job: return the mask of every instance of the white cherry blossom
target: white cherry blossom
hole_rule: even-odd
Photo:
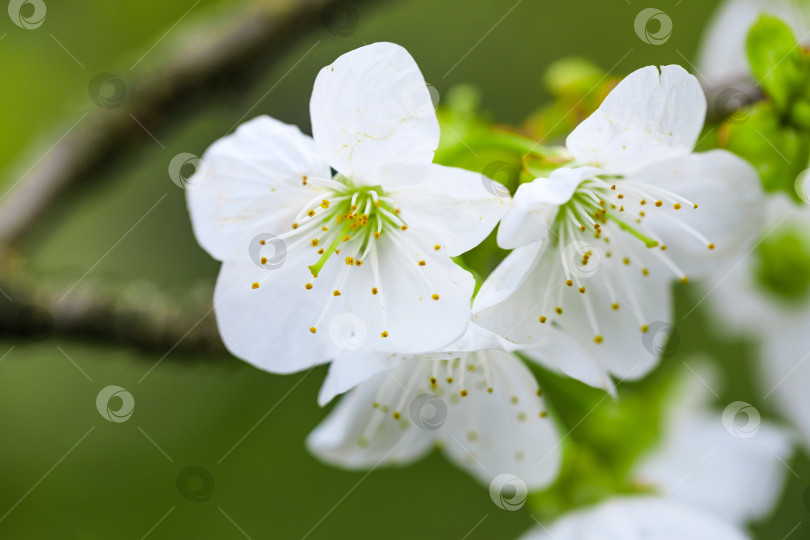
[[[657,354],[644,335],[652,329],[666,332],[672,315],[670,283],[708,274],[721,262],[744,250],[759,226],[761,189],[755,170],[743,160],[723,150],[692,154],[704,121],[706,102],[697,80],[679,66],[645,67],[629,75],[610,93],[597,111],[576,128],[566,141],[574,163],[518,188],[511,211],[503,219],[498,232],[499,246],[513,250],[485,282],[475,299],[473,321],[519,344],[536,344],[531,355],[586,383],[611,389],[610,375],[634,380],[648,372],[657,362]]]
[[[439,127],[424,78],[407,50],[390,43],[375,43],[343,55],[317,75],[310,103],[313,138],[303,134],[298,128],[268,117],[254,118],[211,146],[202,157],[203,164],[188,193],[188,204],[197,240],[210,254],[223,263],[215,291],[215,311],[222,340],[233,354],[263,369],[273,372],[290,373],[340,357],[357,357],[375,351],[413,353],[436,350],[463,335],[469,323],[474,277],[450,259],[476,246],[490,233],[509,204],[480,174],[431,163],[439,140]],[[336,344],[328,329],[347,314],[360,320],[366,333],[362,351],[348,351]],[[382,368],[358,358],[347,388]]]

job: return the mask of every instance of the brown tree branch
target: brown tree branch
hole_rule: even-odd
[[[322,25],[338,35],[352,30],[358,19],[356,7],[341,0],[266,0],[228,18],[205,26],[204,31],[190,32],[184,46],[173,49],[171,58],[161,65],[139,69],[142,74],[125,85],[126,101],[122,104],[108,103],[87,114],[75,128],[67,132],[3,197],[0,203],[0,260],[8,247],[18,243],[35,221],[68,187],[90,176],[121,154],[149,137],[134,119],[157,130],[179,115],[191,96],[199,96],[209,99],[219,91],[264,72],[270,63],[282,57],[287,47],[312,29]],[[150,58],[159,58],[161,50],[150,52]]]
[[[136,282],[121,286],[109,283],[88,282],[71,290],[70,296],[64,296],[64,292],[71,284],[52,284],[43,286],[41,280],[0,278],[0,334],[32,340],[41,340],[55,336],[131,345],[142,349],[163,352],[171,351],[217,353],[225,350],[219,337],[212,308],[213,286],[209,283],[202,283],[185,292],[181,298],[176,295],[167,295],[146,282]],[[14,275],[25,275],[21,271]]]

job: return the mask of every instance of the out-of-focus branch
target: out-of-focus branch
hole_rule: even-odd
[[[43,340],[53,335],[65,337],[131,345],[139,348],[165,353],[169,351],[214,353],[224,351],[216,327],[211,301],[213,295],[211,283],[203,283],[191,289],[178,299],[178,295],[168,295],[143,281],[122,286],[87,282],[64,294],[71,284],[46,285],[34,280],[3,277],[0,281],[0,334],[31,340]]]
[[[706,95],[708,105],[707,110],[707,123],[712,124],[718,123],[731,117],[745,107],[765,98],[761,90],[747,74],[720,84],[704,85],[704,91]]]
[[[151,58],[160,58],[161,48],[152,52],[134,80],[126,82],[126,102],[115,108],[94,110],[71,130],[64,129],[57,136],[67,132],[0,202],[0,252],[19,241],[35,221],[68,186],[87,178],[123,152],[149,137],[134,119],[148,126],[151,131],[158,130],[167,122],[176,118],[191,97],[211,98],[221,89],[232,87],[236,81],[244,83],[266,70],[267,65],[281,57],[286,47],[315,27],[323,25],[338,34],[346,30],[341,24],[356,23],[356,8],[342,0],[265,0],[227,18],[205,26],[204,32],[186,34],[183,45],[172,49],[171,57],[161,65],[146,68]]]

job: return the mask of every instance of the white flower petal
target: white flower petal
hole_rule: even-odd
[[[697,210],[685,204],[679,211],[670,204],[660,208],[650,208],[645,219],[645,225],[655,232],[667,246],[669,256],[688,275],[705,275],[717,270],[720,264],[743,255],[761,229],[765,210],[765,205],[758,175],[752,166],[740,158],[724,150],[713,150],[645,168],[628,179],[664,188],[698,205]],[[687,231],[684,226],[695,230],[713,245],[714,249],[708,249],[706,242]]]
[[[803,437],[805,448],[810,449],[810,392],[808,392],[808,381],[810,381],[810,334],[810,307],[804,313],[795,315],[790,321],[784,321],[780,328],[773,328],[764,338],[761,349],[760,368],[765,376],[762,390],[772,394],[784,416],[796,427]]]
[[[655,540],[744,540],[748,538],[744,533],[727,523],[698,508],[685,505],[666,499],[651,497],[616,497],[596,506],[577,511],[564,516],[548,527],[538,527],[523,536],[523,540],[625,540],[632,539]]]
[[[610,93],[599,108],[570,134],[565,144],[578,162],[592,164],[613,173],[626,174],[659,160],[682,156],[691,152],[704,123],[706,108],[706,101],[698,81],[678,65],[657,67],[650,66],[639,69],[628,76]]]
[[[236,356],[264,370],[275,373],[291,373],[326,362],[334,356],[337,348],[324,331],[312,335],[309,329],[315,322],[329,299],[327,287],[305,290],[307,263],[306,253],[293,250],[279,269],[267,270],[257,266],[247,257],[224,262],[217,281],[214,297],[214,307],[220,335],[228,350]],[[259,288],[252,288],[255,282]]]
[[[435,164],[394,164],[384,166],[379,177],[383,187],[397,203],[401,209],[400,216],[409,229],[422,236],[432,249],[437,245],[450,256],[457,256],[477,246],[490,234],[509,207],[510,200],[495,194],[504,188],[495,188],[491,180],[477,173],[458,168],[448,167]]]
[[[765,423],[759,424],[753,436],[741,438],[726,430],[721,414],[700,411],[672,421],[661,445],[639,465],[637,475],[639,481],[654,486],[661,494],[678,501],[691,504],[727,521],[741,526],[768,516],[781,495],[788,471],[783,463],[790,458],[792,447],[791,439],[784,430]]]
[[[474,376],[470,375],[464,386],[469,392],[465,398],[452,393],[446,399],[449,403],[448,420],[439,432],[445,453],[461,466],[467,469],[483,483],[489,484],[499,474],[513,474],[525,482],[529,490],[537,490],[550,484],[556,477],[560,466],[561,452],[559,435],[546,410],[544,402],[538,394],[538,386],[531,372],[513,355],[500,351],[474,353],[480,358],[485,357],[487,369],[491,372],[492,393],[488,392],[484,384],[476,384]]]
[[[382,371],[391,370],[401,363],[403,357],[395,354],[378,352],[365,347],[355,350],[347,349],[338,353],[332,361],[326,378],[320,390],[318,398],[319,405],[323,406],[329,402],[336,396],[351,389]]]
[[[434,440],[432,431],[417,428],[410,424],[407,414],[394,421],[390,409],[383,411],[377,396],[385,385],[391,386],[399,383],[388,373],[379,373],[374,377],[360,385],[342,398],[329,415],[308,437],[307,446],[312,453],[322,460],[330,464],[352,469],[369,468],[383,465],[406,464],[424,455],[430,448]]]
[[[322,69],[316,79],[310,103],[313,137],[322,154],[335,169],[359,183],[374,185],[379,183],[376,178],[379,167],[389,163],[431,163],[439,141],[439,127],[425,81],[416,63],[405,49],[392,43],[375,43],[344,54],[332,64]]]
[[[562,331],[553,329],[532,345],[521,347],[520,352],[525,356],[550,370],[558,372],[591,386],[604,389],[615,396],[615,386],[605,366],[601,365],[587,347],[580,343],[573,337]]]
[[[609,382],[603,380],[601,373],[604,369],[618,378],[638,379],[655,366],[670,329],[671,303],[668,280],[656,276],[667,275],[651,254],[642,251],[631,265],[625,265],[617,254],[607,258],[607,251],[600,242],[585,246],[593,253],[590,274],[571,272],[572,286],[566,286],[560,251],[549,242],[532,260],[532,251],[538,246],[527,246],[512,253],[493,274],[496,280],[495,286],[482,285],[480,294],[487,293],[479,305],[478,297],[474,305],[473,321],[503,336],[514,343],[526,344],[536,357],[545,358],[563,372],[569,374],[582,373],[586,383],[610,389]],[[550,358],[562,346],[551,333],[564,332],[579,343],[577,347],[565,346],[571,352],[577,350],[588,355],[587,359]],[[643,278],[640,267],[648,268],[650,275]],[[591,364],[598,366],[597,373],[585,368]],[[501,294],[490,293],[487,289],[501,289]],[[585,293],[579,293],[579,287],[584,287]],[[597,336],[601,337],[602,343],[596,343]],[[571,267],[571,257],[565,255]],[[498,276],[510,276],[508,281]],[[647,327],[647,333],[642,332],[643,325]]]
[[[190,180],[186,198],[197,241],[215,258],[223,261],[236,243],[260,233],[280,234],[287,231],[301,207],[324,189],[315,182],[316,178],[331,178],[329,165],[320,157],[311,138],[303,134],[297,127],[285,124],[266,116],[261,116],[247,122],[239,127],[236,132],[217,141],[204,154],[197,174]],[[311,180],[306,186],[303,181],[308,176]]]
[[[310,435],[309,448],[317,455],[328,462],[350,468],[407,462],[422,454],[433,441],[441,446],[450,458],[486,484],[501,473],[515,474],[533,490],[548,485],[556,476],[560,462],[559,436],[538,393],[538,387],[531,373],[515,356],[499,351],[469,353],[451,362],[431,360],[417,357],[406,360],[395,369],[381,373],[361,384],[344,398],[328,418]]]
[[[522,184],[518,189],[513,200],[512,208],[502,220],[498,233],[498,245],[505,249],[513,249],[545,239],[561,205],[569,201],[582,181],[587,178],[599,174],[599,170],[591,167],[561,168],[554,171],[549,178],[539,178],[527,184]]]

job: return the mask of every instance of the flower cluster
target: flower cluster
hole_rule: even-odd
[[[267,117],[254,118],[208,148],[187,204],[199,244],[223,264],[213,298],[220,334],[231,353],[269,372],[288,373],[330,363],[319,398],[321,405],[349,392],[308,440],[311,451],[332,464],[364,468],[413,460],[435,445],[485,484],[502,473],[515,473],[533,490],[549,485],[560,467],[562,435],[525,359],[613,393],[617,379],[638,379],[656,366],[658,355],[644,340],[654,324],[668,324],[672,316],[671,285],[701,277],[745,248],[762,220],[758,175],[748,163],[723,150],[693,154],[705,117],[706,101],[696,79],[678,66],[647,67],[630,74],[566,140],[565,159],[549,174],[521,184],[514,194],[480,173],[433,163],[441,132],[426,83],[413,58],[397,44],[375,43],[343,55],[317,75],[310,102],[312,138],[294,127]],[[458,257],[482,243],[497,228],[497,245],[511,251],[491,274],[478,282]]]

